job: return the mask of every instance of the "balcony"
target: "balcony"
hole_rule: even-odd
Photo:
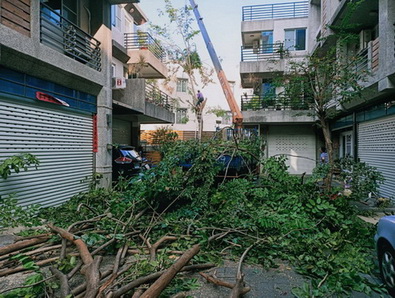
[[[165,51],[155,39],[147,32],[138,32],[136,33],[125,33],[124,38],[124,45],[130,58],[128,62],[130,74],[141,78],[152,79],[166,78],[167,74],[167,69],[164,63],[166,55]]]
[[[174,102],[174,99],[170,97],[170,96],[163,92],[153,85],[147,83],[145,89],[145,99],[146,101],[155,105],[158,106],[165,108],[166,110],[173,111],[173,107],[172,103]]]
[[[241,110],[243,111],[252,110],[256,111],[257,110],[311,110],[311,105],[306,101],[302,100],[294,101],[281,99],[273,95],[268,96],[248,95],[243,95],[241,98]]]
[[[156,123],[170,123],[174,122],[173,104],[174,100],[170,96],[161,91],[153,85],[147,84],[145,79],[138,78],[134,79],[130,79],[126,80],[126,88],[124,89],[113,90],[114,115],[122,115],[126,119],[130,119],[130,117],[138,117],[137,121],[141,123],[153,124]]]
[[[300,2],[283,3],[271,4],[260,5],[244,6],[242,8],[242,21],[250,21],[270,19],[291,18],[299,18],[308,16],[308,8],[309,6],[308,1],[302,1]]]
[[[279,123],[283,124],[288,123],[313,123],[315,119],[312,106],[303,100],[288,102],[278,98],[275,95],[262,97],[254,95],[247,96],[243,95],[241,99],[241,108],[245,124],[270,123]]]
[[[100,42],[96,39],[66,19],[43,3],[41,3],[40,10],[40,42],[45,45],[71,58],[96,70],[101,72],[101,55]]]
[[[241,49],[241,61],[249,61],[274,60],[283,59],[286,52],[284,48],[284,44],[282,43],[275,43],[273,44],[264,44],[266,45],[256,47],[252,46],[242,46]]]
[[[288,52],[284,50],[283,43],[277,43],[275,44],[267,44],[262,47],[244,46],[241,47],[241,53],[240,72],[242,87],[245,88],[253,88],[257,82],[263,79],[269,79],[284,72],[286,60],[285,57]]]

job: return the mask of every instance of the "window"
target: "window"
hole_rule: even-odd
[[[187,92],[187,86],[188,80],[186,79],[178,79],[177,82],[177,92]]]
[[[112,5],[111,8],[111,22],[112,26],[119,28],[120,28],[121,22],[121,7],[118,5]]]
[[[187,109],[185,108],[178,108],[176,114],[176,123],[179,124],[186,124],[188,121],[189,120],[187,116]]]
[[[262,97],[267,99],[271,99],[275,97],[275,86],[270,82],[264,82],[261,87],[262,93]]]
[[[340,135],[340,149],[339,156],[344,158],[346,157],[353,156],[353,148],[352,131],[347,131],[349,132],[345,132]]]
[[[262,34],[262,43],[261,45],[262,49],[262,53],[266,54],[271,53],[273,53],[273,31],[264,31],[260,34]]]
[[[285,30],[285,49],[289,51],[293,51],[306,50],[306,29],[293,29],[291,30]]]
[[[116,73],[116,64],[112,63],[111,66],[111,77],[115,77]]]

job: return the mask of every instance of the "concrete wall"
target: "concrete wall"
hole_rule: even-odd
[[[130,109],[143,113],[145,113],[145,84],[146,84],[144,79],[127,79],[126,82],[126,89],[113,90],[113,99],[121,102],[128,105]]]

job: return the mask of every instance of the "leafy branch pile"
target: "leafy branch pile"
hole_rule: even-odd
[[[118,297],[127,293],[147,295],[153,288],[160,289],[164,298],[196,286],[196,281],[186,279],[181,273],[167,286],[172,277],[158,287],[151,283],[155,280],[162,282],[167,268],[174,268],[180,260],[187,260],[184,264],[179,265],[176,272],[188,269],[185,265],[189,261],[200,270],[221,263],[224,258],[271,266],[275,265],[278,259],[288,260],[301,273],[309,277],[312,281],[293,291],[298,297],[346,296],[353,290],[369,294],[373,291],[384,292],[382,288],[369,282],[365,274],[374,274],[372,227],[360,220],[346,197],[323,192],[314,179],[305,179],[287,174],[284,158],[267,158],[260,165],[262,174],[258,177],[247,172],[243,177],[231,180],[217,177],[226,170],[216,160],[219,155],[243,156],[250,166],[259,154],[260,141],[248,141],[235,144],[186,142],[173,141],[163,147],[164,159],[160,164],[129,183],[122,182],[112,190],[98,189],[79,195],[60,207],[43,209],[40,216],[51,222],[48,226],[50,240],[4,254],[0,253],[5,270],[13,270],[27,254],[37,267],[44,260],[56,259],[52,264],[51,273],[35,268],[43,281],[52,278],[52,283],[39,283],[42,291],[51,292],[56,284],[64,291],[78,297],[89,292],[110,297]],[[239,287],[235,297],[239,297],[247,291],[239,271],[233,289]],[[85,281],[67,292],[81,266]],[[112,260],[110,268],[101,265],[101,256]],[[47,248],[51,255],[36,255],[31,252]],[[186,160],[192,165],[189,169],[180,167]],[[5,292],[4,297],[15,297],[15,292]],[[35,287],[14,290],[27,292]],[[66,247],[66,238],[72,245]],[[6,275],[2,269],[0,275]]]

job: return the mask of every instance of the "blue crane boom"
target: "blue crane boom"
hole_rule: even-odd
[[[239,128],[242,126],[243,118],[242,114],[238,105],[234,97],[232,90],[224,72],[222,68],[221,64],[210,39],[205,26],[198,10],[198,6],[195,4],[194,0],[190,0],[191,5],[194,13],[203,38],[205,42],[207,49],[212,61],[222,88],[226,99],[232,113],[232,119],[235,127]]]

